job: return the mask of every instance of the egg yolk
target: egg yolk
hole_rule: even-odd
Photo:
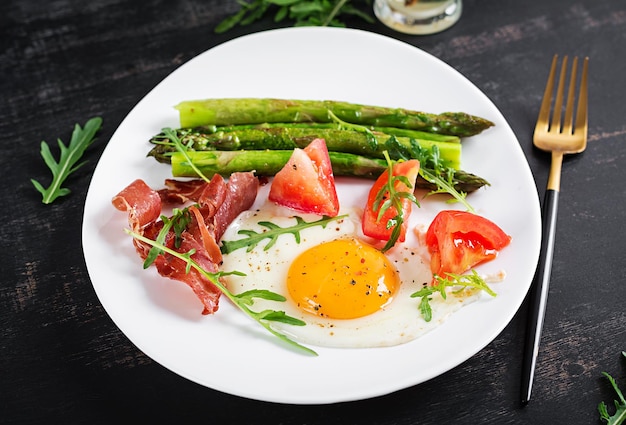
[[[299,308],[319,316],[337,319],[349,319],[361,317],[374,313],[389,303],[400,284],[397,272],[387,257],[377,249],[355,239],[340,239],[318,245],[303,252],[293,261],[288,271],[287,282],[289,294]]]

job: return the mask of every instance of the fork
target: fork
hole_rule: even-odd
[[[539,260],[534,282],[529,295],[529,307],[522,373],[522,404],[527,404],[531,397],[534,374],[546,307],[551,270],[555,237],[562,162],[564,154],[580,153],[586,148],[588,123],[587,110],[587,80],[588,58],[583,59],[577,108],[574,121],[575,90],[577,79],[578,57],[573,58],[566,103],[563,113],[564,90],[566,78],[568,57],[563,57],[553,108],[552,118],[550,119],[558,57],[556,54],[553,58],[548,80],[545,89],[533,138],[534,145],[541,150],[551,152],[551,165],[542,210],[542,237]]]

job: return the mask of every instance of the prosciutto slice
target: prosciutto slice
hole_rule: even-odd
[[[255,201],[257,192],[259,187],[259,180],[251,173],[235,173],[230,176],[228,184],[227,191],[223,200],[215,212],[213,224],[216,237],[217,240],[221,239],[226,229],[241,212],[249,209]]]
[[[160,217],[161,209],[161,199],[158,193],[150,188],[143,180],[137,179],[125,188],[111,200],[115,208],[121,211],[128,212],[128,219],[132,230],[137,232],[150,223],[154,222]]]
[[[181,253],[195,251],[191,258],[199,264],[207,272],[214,273],[218,271],[222,259],[218,242],[228,226],[240,213],[250,208],[255,201],[259,185],[258,179],[251,173],[233,173],[228,181],[216,174],[209,183],[202,180],[180,181],[169,179],[165,181],[165,188],[154,190],[141,180],[136,180],[111,199],[115,208],[128,213],[129,224],[133,231],[155,241],[163,226],[163,222],[159,219],[163,206],[182,205],[193,202],[188,208],[190,221],[185,230],[180,233],[178,240],[172,229],[166,236],[164,245]],[[202,314],[214,314],[218,309],[221,292],[210,280],[194,269],[186,270],[187,263],[167,253],[161,253],[153,263],[161,276],[184,282],[192,289],[203,305]],[[141,258],[145,260],[152,246],[134,238],[136,249]]]
[[[158,190],[158,192],[164,204],[182,204],[190,201],[197,202],[201,194],[207,185],[207,183],[203,180],[196,179],[196,180],[183,181],[171,179],[165,179],[165,188]]]

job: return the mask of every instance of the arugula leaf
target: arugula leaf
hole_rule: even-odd
[[[237,271],[212,273],[205,270],[195,261],[191,258],[194,253],[194,249],[185,253],[181,253],[167,247],[161,243],[134,232],[129,229],[124,229],[126,233],[138,240],[150,245],[158,250],[171,255],[186,262],[186,272],[188,273],[192,268],[206,278],[212,283],[228,298],[232,301],[234,305],[279,339],[305,353],[317,356],[315,351],[305,346],[300,344],[274,329],[271,325],[271,322],[280,322],[300,326],[307,324],[296,318],[289,316],[284,311],[266,310],[257,313],[249,308],[254,302],[254,298],[259,298],[268,300],[281,301],[285,300],[282,295],[266,290],[258,290],[248,291],[241,294],[234,294],[219,280],[223,276],[233,275],[246,276],[242,273]]]
[[[598,410],[600,414],[600,419],[608,423],[608,425],[618,425],[623,424],[626,420],[626,400],[623,394],[619,388],[614,378],[606,372],[601,373],[608,379],[617,395],[619,400],[614,400],[615,410],[614,416],[609,415],[606,404],[602,401],[598,406]],[[626,358],[626,352],[622,351],[622,355]]]
[[[473,213],[475,212],[474,208],[470,205],[466,199],[466,193],[457,191],[451,179],[453,177],[449,173],[447,179],[442,178],[441,175],[437,175],[425,169],[421,168],[420,167],[419,174],[426,180],[437,185],[437,189],[430,192],[426,195],[432,195],[440,193],[449,194],[454,198],[452,201],[456,200],[462,204],[468,211]]]
[[[83,129],[76,123],[68,147],[59,139],[57,139],[58,145],[60,149],[60,157],[58,163],[54,158],[48,144],[44,141],[41,142],[41,155],[44,161],[51,171],[53,178],[49,187],[45,188],[36,179],[31,179],[32,184],[42,195],[42,203],[49,204],[59,197],[68,195],[71,191],[61,186],[69,175],[85,164],[86,161],[77,164],[88,147],[92,144],[95,139],[95,135],[101,127],[102,120],[99,116],[89,119],[85,124]]]
[[[400,236],[402,225],[405,219],[402,204],[402,199],[407,199],[419,207],[419,203],[412,192],[400,191],[396,191],[396,183],[401,183],[409,189],[413,189],[413,186],[406,176],[400,175],[393,175],[393,167],[394,163],[390,158],[388,152],[384,150],[383,154],[388,164],[387,173],[387,182],[380,189],[377,193],[372,206],[373,211],[378,211],[377,222],[381,220],[386,211],[393,206],[397,212],[396,216],[388,220],[385,224],[387,229],[392,229],[392,233],[385,245],[380,251],[384,253],[393,247]]]
[[[469,212],[475,212],[473,208],[466,200],[466,193],[457,191],[453,183],[454,170],[446,165],[440,154],[439,146],[434,145],[430,148],[421,146],[416,140],[410,139],[410,146],[406,146],[400,143],[394,135],[385,142],[385,147],[392,158],[411,159],[417,159],[420,163],[419,175],[427,181],[436,185],[437,189],[428,193],[427,196],[437,194],[450,194],[454,200],[461,203]]]
[[[283,311],[267,310],[258,313],[260,319],[274,321],[297,326],[304,326],[307,324],[301,320],[288,315]]]
[[[456,288],[455,293],[467,288],[484,291],[493,297],[497,295],[487,284],[484,280],[476,271],[472,269],[472,273],[468,275],[463,275],[447,273],[447,278],[435,275],[436,284],[426,286],[409,296],[412,298],[421,298],[418,308],[425,321],[428,322],[432,319],[432,309],[430,303],[432,294],[439,293],[445,300],[447,296],[446,288]]]
[[[243,303],[247,305],[252,305],[254,298],[259,298],[267,300],[278,301],[282,302],[286,301],[286,298],[280,294],[268,290],[257,289],[253,290],[248,290],[235,296]]]
[[[166,216],[160,216],[164,224],[158,235],[157,234],[156,242],[161,245],[165,243],[165,239],[170,230],[174,227],[175,239],[174,247],[178,248],[182,242],[181,235],[191,221],[191,214],[187,208],[183,209],[173,208],[171,219]],[[148,268],[156,259],[161,252],[159,248],[155,246],[152,246],[145,259],[143,265],[144,269]]]
[[[197,175],[205,181],[210,183],[210,179],[204,175],[194,163],[191,159],[188,154],[188,147],[184,145],[181,140],[178,136],[175,130],[168,128],[163,128],[162,133],[165,137],[169,139],[178,151],[182,154],[184,158]]]
[[[302,217],[295,216],[297,223],[289,227],[281,227],[272,222],[264,221],[258,222],[258,224],[268,229],[267,231],[258,232],[250,229],[243,229],[238,231],[238,234],[246,235],[245,238],[229,241],[222,241],[221,252],[224,254],[228,254],[236,250],[243,248],[247,248],[247,252],[252,251],[259,243],[265,239],[271,239],[264,247],[265,251],[269,250],[276,242],[279,236],[286,234],[293,234],[298,244],[300,241],[300,231],[310,227],[319,226],[325,227],[329,223],[346,217],[348,215],[343,215],[334,217],[324,216],[318,220],[310,222],[306,222]]]
[[[371,130],[367,127],[359,124],[355,124],[347,122],[342,120],[338,117],[329,109],[327,112],[332,121],[338,124],[339,129],[351,130],[365,134],[368,143],[370,148],[376,149],[378,145],[378,140]]]
[[[324,26],[345,27],[345,23],[338,18],[343,15],[355,16],[371,24],[375,21],[371,15],[351,4],[351,0],[254,0],[250,1],[238,0],[241,9],[236,13],[226,18],[217,25],[214,31],[218,33],[223,33],[238,25],[246,26],[263,17],[269,11],[276,11],[274,15],[274,22],[280,22],[286,19],[292,20],[294,26]],[[362,4],[367,5],[366,9],[370,10],[371,0],[361,0]]]

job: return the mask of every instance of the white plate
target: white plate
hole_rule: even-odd
[[[357,30],[322,28],[290,28],[253,34],[224,43],[194,58],[167,77],[136,105],[113,135],[98,164],[87,195],[83,227],[83,247],[87,266],[96,294],[113,321],[140,350],[170,370],[194,382],[227,393],[258,400],[299,404],[320,404],[368,398],[389,393],[426,381],[455,367],[482,349],[504,329],[520,306],[529,287],[536,266],[540,240],[540,212],[535,184],[520,146],[504,117],[486,96],[454,69],[419,49],[387,37]],[[153,270],[144,271],[128,237],[123,231],[128,219],[112,207],[111,198],[134,179],[141,178],[156,189],[171,175],[168,167],[145,157],[150,146],[147,140],[166,126],[178,127],[178,116],[173,106],[183,100],[214,97],[263,97],[341,100],[367,104],[402,107],[432,112],[464,111],[490,119],[496,127],[464,142],[463,168],[489,180],[493,184],[469,197],[477,211],[493,220],[514,238],[495,261],[479,267],[479,273],[507,272],[506,281],[492,285],[498,294],[495,299],[487,296],[457,312],[439,328],[419,339],[397,347],[372,349],[333,349],[316,347],[319,357],[310,357],[287,349],[233,308],[224,297],[215,316],[202,316],[199,302],[185,284],[158,277]],[[425,223],[445,204],[428,199],[420,210]]]

